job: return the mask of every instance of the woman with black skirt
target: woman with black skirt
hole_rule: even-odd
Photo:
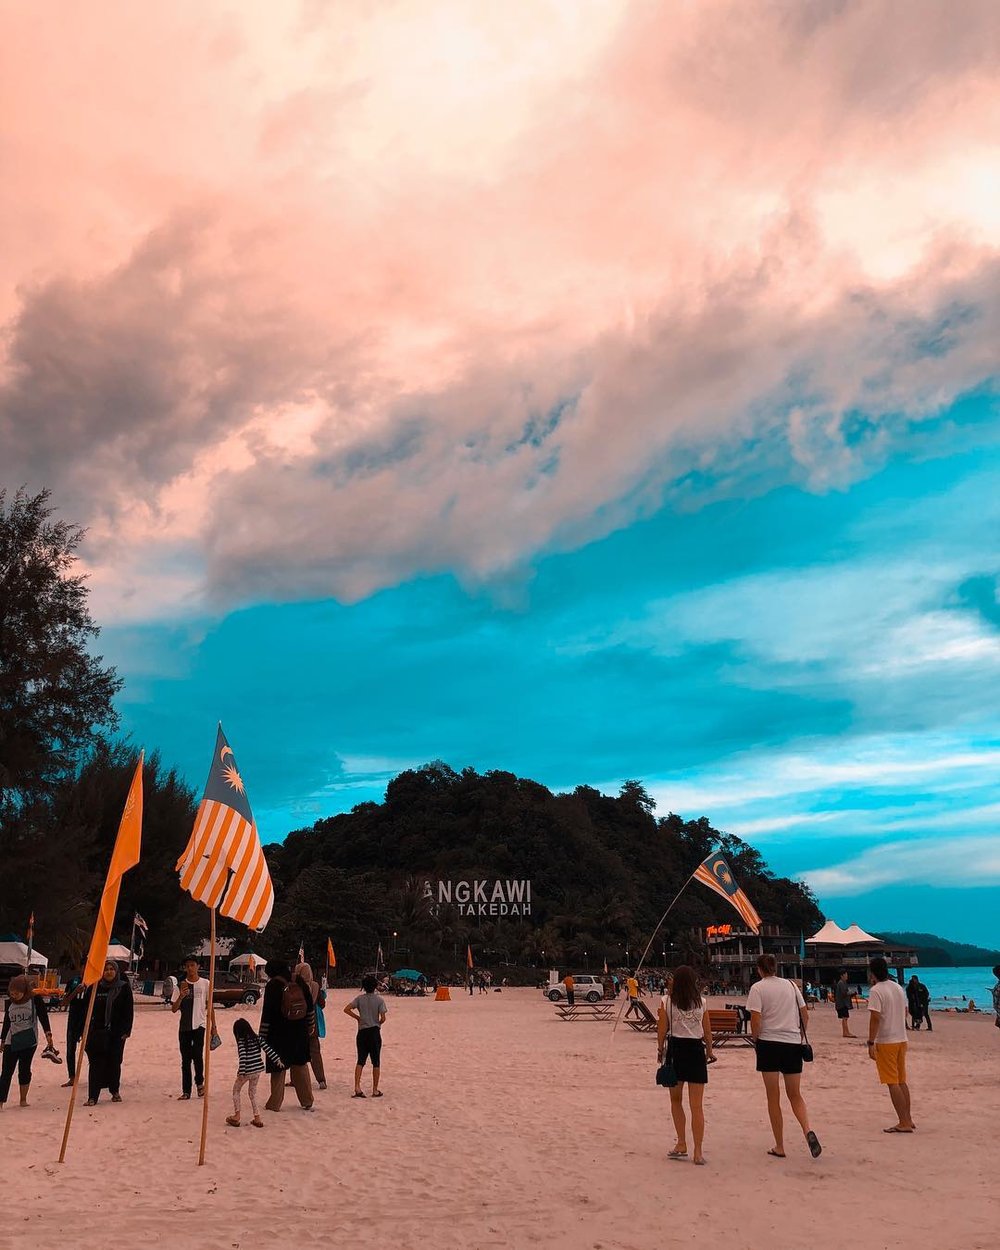
[[[707,1079],[707,1064],[715,1062],[707,1004],[702,998],[693,969],[685,964],[675,970],[669,992],[661,1000],[658,1021],[658,1059],[662,1064],[665,1054],[672,1061],[677,1077],[677,1084],[670,1089],[671,1112],[676,1132],[676,1142],[668,1157],[675,1160],[686,1160],[688,1154],[683,1093],[686,1084],[688,1091],[693,1141],[692,1162],[704,1166],[703,1146],[704,1126],[703,1094]]]

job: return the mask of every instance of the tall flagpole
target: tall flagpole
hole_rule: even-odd
[[[208,1002],[208,1010],[206,1020],[204,1071],[204,1089],[202,1122],[199,1157],[198,1162],[199,1166],[204,1165],[205,1161],[210,1089],[211,1040],[215,1030],[214,1021],[214,993],[216,946],[216,911],[214,907],[210,909],[210,960]]]
[[[697,867],[685,881],[674,897],[658,923],[632,975],[637,976],[663,924],[670,912],[694,877]],[[613,1040],[620,1022],[623,1017],[628,999],[628,993],[621,1005],[612,1030],[611,1041]]]

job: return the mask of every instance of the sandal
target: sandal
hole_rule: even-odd
[[[263,1120],[259,1117],[255,1117],[251,1122],[253,1127],[259,1128],[263,1128],[264,1126]]]
[[[780,1152],[773,1148],[768,1150],[767,1154],[773,1157],[780,1158],[785,1158],[786,1156],[784,1152]]]
[[[92,1107],[97,1105],[97,1100],[93,1099],[89,1099],[83,1104],[87,1107]]]
[[[112,1095],[111,1099],[112,1103],[121,1103],[122,1101],[121,1094],[117,1093]]]
[[[235,1116],[227,1116],[225,1120],[226,1124],[235,1127],[240,1127],[240,1119]]]
[[[687,1158],[687,1150],[678,1150],[676,1149],[669,1152],[667,1158],[677,1160],[682,1160]]]
[[[354,1098],[365,1098],[366,1096],[362,1091],[358,1090],[353,1093],[352,1096]]]
[[[809,1146],[810,1152],[813,1158],[818,1158],[822,1152],[822,1148],[818,1139],[815,1133],[811,1131],[806,1134],[806,1140]]]
[[[384,1096],[382,1091],[374,1091],[372,1095],[373,1098],[380,1098]]]

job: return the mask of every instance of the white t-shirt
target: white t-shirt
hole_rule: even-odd
[[[761,1017],[760,1040],[773,1042],[794,1043],[801,1041],[799,1009],[805,1005],[798,987],[792,982],[777,976],[768,976],[753,984],[749,991],[746,1005],[748,1010],[759,1012]]]
[[[708,1004],[703,1000],[700,1006],[683,1012],[676,1004],[672,1004],[668,995],[662,995],[661,1004],[666,1015],[668,1035],[677,1038],[704,1039],[703,1017]]]
[[[876,1039],[878,1043],[898,1043],[907,1041],[906,1032],[905,1017],[907,1002],[905,991],[896,981],[890,979],[883,982],[878,982],[869,990],[869,1011],[876,1011],[880,1014],[879,1025]]]

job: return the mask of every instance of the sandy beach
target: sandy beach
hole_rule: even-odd
[[[0,1117],[0,1146],[9,1212],[0,1232],[2,1250],[72,1246],[82,1250],[143,1245],[162,1235],[172,1246],[202,1250],[255,1250],[276,1245],[501,1248],[544,1246],[568,1250],[648,1250],[706,1239],[738,1250],[934,1247],[938,1250],[984,1250],[995,1245],[996,1126],[1000,1109],[1000,1037],[990,1017],[936,1016],[934,1032],[911,1035],[910,1064],[917,1134],[904,1138],[880,1132],[893,1118],[861,1041],[842,1041],[832,1007],[811,1013],[816,1063],[805,1071],[804,1092],[825,1153],[814,1163],[798,1135],[787,1132],[789,1158],[771,1159],[764,1101],[750,1049],[723,1049],[707,1090],[706,1169],[665,1159],[672,1141],[667,1094],[654,1086],[655,1038],[621,1027],[610,1048],[610,1025],[561,1022],[538,991],[518,990],[439,1003],[426,999],[392,999],[385,1034],[382,1101],[350,1100],[354,1028],[340,1010],[349,993],[331,993],[324,1050],[330,1086],[309,1116],[289,1100],[279,1115],[265,1113],[266,1131],[225,1126],[235,1065],[231,1010],[218,1012],[224,1046],[214,1054],[208,1163],[196,1167],[201,1104],[180,1102],[175,1018],[160,1007],[141,1007],[126,1055],[121,1104],[77,1109],[67,1163],[56,1164],[68,1091],[58,1088],[67,1070],[36,1059],[30,1108],[10,1103]],[[56,1044],[62,1047],[66,1016],[55,1015]],[[859,1012],[854,1031],[864,1033],[865,1012]]]

